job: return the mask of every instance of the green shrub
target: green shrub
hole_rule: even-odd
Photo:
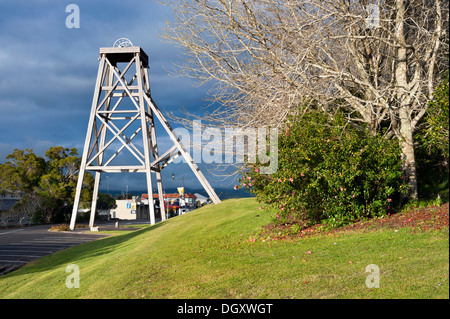
[[[80,221],[89,221],[90,219],[91,214],[91,210],[88,211],[80,213],[79,218]],[[96,221],[97,219],[98,221],[99,216],[99,212],[97,210],[94,217]]]
[[[338,116],[331,122],[326,116],[316,112],[310,112],[290,119],[286,131],[279,135],[278,150],[278,169],[273,175],[262,175],[259,171],[260,163],[248,166],[248,171],[241,176],[239,187],[245,187],[255,194],[257,199],[268,206],[274,207],[279,211],[274,218],[274,223],[287,223],[295,219],[308,220],[311,224],[322,222],[335,228],[361,218],[379,216],[389,213],[400,201],[400,192],[407,187],[402,182],[400,149],[397,141],[384,139],[379,136],[372,136],[364,131],[359,131],[349,126],[344,127],[345,121]]]
[[[447,163],[450,155],[449,140],[449,73],[447,69],[447,75],[443,80],[436,88],[433,94],[433,98],[430,100],[426,116],[424,117],[425,123],[425,127],[422,134],[419,134],[423,144],[429,149],[434,149],[440,152],[445,158]],[[448,170],[448,163],[447,168]]]
[[[430,100],[426,115],[421,120],[418,126],[419,128],[415,134],[415,148],[416,164],[419,195],[420,199],[431,200],[441,197],[444,201],[448,201],[449,173],[449,76],[447,70],[447,75],[443,81],[437,86],[433,94],[433,99]]]

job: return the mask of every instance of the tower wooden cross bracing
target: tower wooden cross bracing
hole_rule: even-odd
[[[93,227],[94,223],[101,173],[116,173],[125,172],[146,174],[147,187],[149,199],[149,209],[150,223],[155,225],[155,215],[153,201],[152,172],[156,175],[158,197],[160,202],[161,219],[165,219],[163,191],[161,171],[177,157],[182,156],[214,203],[220,203],[219,198],[169,124],[151,96],[148,71],[149,63],[147,54],[139,47],[133,46],[100,48],[99,66],[86,137],[77,185],[70,225],[70,229],[74,230],[79,207],[84,178],[86,171],[94,172],[95,176],[89,225]],[[164,154],[159,155],[155,125],[155,117],[169,136],[173,144]],[[126,164],[119,160],[119,155],[126,150],[132,155],[133,163],[128,159]]]

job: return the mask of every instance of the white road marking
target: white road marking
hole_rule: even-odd
[[[0,260],[0,262],[5,263],[27,263],[31,261],[21,261],[15,260],[17,261],[11,260]]]
[[[32,255],[28,255],[18,254],[20,255],[15,254],[11,255],[12,254],[2,254],[2,257],[25,257],[38,258],[43,257],[42,255],[38,256]]]
[[[57,240],[50,240],[37,239],[33,240],[25,240],[20,243],[30,243],[45,244],[65,245],[69,244],[67,243],[72,243],[74,242],[58,243],[61,241]],[[18,244],[20,244],[19,243],[15,243]]]
[[[8,231],[0,232],[0,235],[3,235],[8,234],[14,232],[22,231],[25,229],[16,229],[18,230],[14,230]]]
[[[62,244],[44,243],[34,242],[31,242],[27,243],[10,243],[9,245],[0,247],[2,249],[8,249],[9,246],[13,249],[29,249],[33,250],[38,249],[48,249],[48,247],[55,246],[55,248],[59,247],[63,247],[73,245],[78,245],[75,243],[68,244],[70,243]]]
[[[0,249],[0,253],[5,252],[22,253],[29,253],[40,254],[40,256],[43,256],[50,253],[55,252],[55,250],[46,250],[42,251],[28,250],[19,250],[21,249],[15,250],[17,249],[12,250],[8,250]],[[2,256],[4,255],[2,254],[1,254]]]

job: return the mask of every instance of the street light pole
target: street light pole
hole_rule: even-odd
[[[183,176],[179,179],[176,179],[175,176],[176,175],[172,173],[171,177],[172,175],[172,180],[182,180],[183,189],[184,191],[184,175],[181,175]]]

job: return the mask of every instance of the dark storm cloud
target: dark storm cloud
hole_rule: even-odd
[[[193,112],[205,105],[206,88],[195,88],[189,79],[169,76],[167,71],[177,60],[180,53],[177,49],[162,42],[157,35],[162,29],[165,19],[171,14],[166,7],[160,5],[155,1],[116,0],[100,1],[13,0],[0,2],[0,163],[16,148],[22,149],[30,148],[42,156],[50,146],[60,145],[78,148],[81,156],[84,142],[98,65],[99,48],[112,46],[115,40],[121,37],[129,38],[134,44],[143,48],[149,56],[151,89],[154,100],[162,110],[177,112],[181,106]],[[172,171],[178,176],[185,175],[187,186],[194,177],[185,164],[178,164],[166,169],[165,173],[168,187],[177,184],[169,179]],[[65,23],[67,17],[66,6],[71,3],[78,4],[80,11],[80,28],[67,28]],[[172,145],[164,131],[158,133],[162,150],[168,149]],[[136,187],[145,186],[145,174],[136,179]],[[123,178],[121,182],[130,184],[134,181],[131,175]],[[113,180],[120,183],[120,176],[115,176]]]
[[[167,72],[163,70],[162,63],[170,64],[170,58],[176,56],[174,49],[163,45],[156,35],[157,29],[163,20],[163,7],[152,1],[74,1],[80,8],[80,29],[68,29],[64,21],[69,14],[64,11],[69,2],[55,1],[10,1],[0,3],[0,37],[3,43],[0,47],[0,125],[2,132],[2,143],[26,147],[25,142],[32,140],[49,140],[58,143],[81,144],[77,141],[84,141],[83,136],[87,123],[98,64],[97,60],[100,47],[111,46],[118,37],[127,37],[148,51],[151,58],[151,78],[155,99],[166,108],[175,107],[177,103],[174,93],[166,90],[168,81],[172,81],[171,89],[186,90],[193,89],[188,80],[176,79],[166,80]],[[7,154],[0,154],[2,159]],[[164,85],[157,84],[164,81]]]

